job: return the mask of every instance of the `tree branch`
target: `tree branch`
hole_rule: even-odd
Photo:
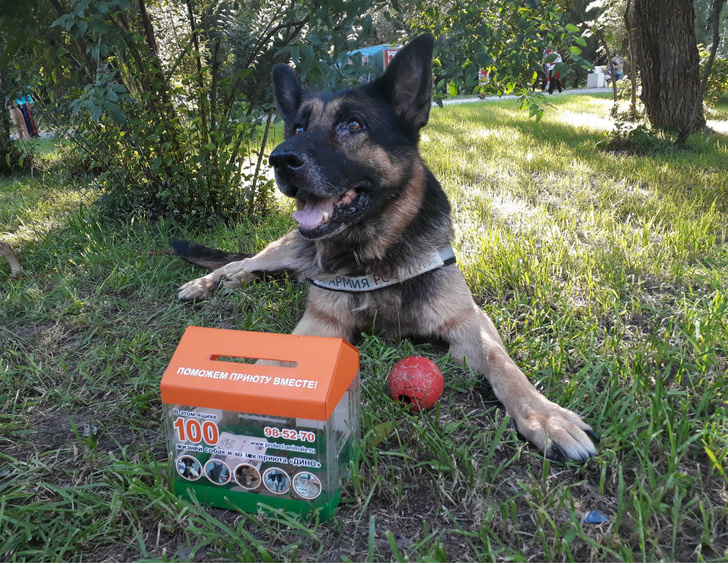
[[[191,30],[194,47],[195,59],[197,70],[199,86],[200,91],[199,96],[200,110],[199,115],[201,120],[203,137],[201,140],[202,143],[207,143],[207,139],[208,129],[205,108],[204,80],[202,70],[202,65],[200,48],[198,36],[198,31],[196,27],[191,0],[187,0],[186,3],[188,10],[189,25]]]
[[[147,12],[145,2],[144,0],[138,0],[141,18],[148,46],[153,56],[158,57],[158,50],[154,30]]]
[[[636,118],[637,113],[636,98],[637,83],[636,82],[636,65],[633,36],[631,16],[631,0],[627,0],[624,16],[625,26],[627,34],[630,57],[630,67],[631,97],[630,114],[632,118]]]
[[[607,56],[607,67],[611,76],[611,80],[613,91],[614,101],[614,105],[612,109],[612,115],[616,116],[618,107],[617,94],[616,78],[611,65],[612,59],[608,44],[604,35],[601,29],[597,27],[596,29],[596,33],[604,48]]]
[[[86,65],[84,70],[87,76],[90,80],[94,79],[96,72],[96,63],[90,55],[85,42],[80,36],[75,40],[81,54],[84,57]],[[65,7],[61,4],[59,0],[50,0],[51,5],[53,6],[60,17],[69,14]]]

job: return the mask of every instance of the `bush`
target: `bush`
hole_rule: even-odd
[[[106,0],[102,2],[81,2],[53,23],[72,39],[65,45],[72,50],[77,42],[89,46],[87,52],[95,64],[85,73],[96,78],[71,96],[73,102],[58,105],[71,121],[72,138],[83,156],[78,162],[96,174],[103,194],[99,202],[105,217],[142,216],[213,222],[233,220],[243,214],[264,212],[269,203],[272,183],[259,174],[260,157],[265,151],[265,135],[272,122],[272,106],[268,87],[271,65],[293,59],[301,73],[316,80],[333,69],[331,54],[346,60],[347,42],[354,35],[360,43],[371,29],[371,18],[364,16],[375,1],[361,0],[325,5],[309,0],[283,6],[254,2],[237,4],[218,0],[200,4],[189,1],[161,6],[126,0]],[[305,29],[307,49],[294,44]]]
[[[8,141],[0,151],[0,175],[4,175],[26,171],[30,171],[35,167],[37,159],[37,152],[33,142],[25,141]]]
[[[728,100],[728,59],[724,58],[716,58],[713,63],[712,69],[707,81],[704,99],[706,103],[714,104],[722,100],[724,101]]]
[[[630,154],[649,154],[674,152],[677,150],[673,134],[651,127],[642,118],[637,119],[628,112],[620,112],[615,117],[615,129],[607,135],[606,139],[599,142],[597,146],[606,151]]]
[[[262,213],[266,210],[271,189],[271,181],[259,178],[254,179],[254,167],[249,166],[259,151],[260,129],[268,124],[264,117],[252,118],[234,114],[225,122],[216,124],[214,129],[200,117],[195,108],[182,106],[165,111],[165,105],[159,101],[149,104],[126,95],[119,105],[130,118],[122,120],[107,119],[97,122],[80,119],[72,137],[79,147],[77,167],[82,166],[95,175],[102,194],[98,202],[103,215],[112,219],[133,215],[151,218],[164,217],[184,221],[229,221],[247,213]]]

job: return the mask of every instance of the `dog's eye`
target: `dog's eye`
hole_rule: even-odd
[[[294,134],[296,134],[296,135],[304,133],[305,130],[303,126],[299,125],[298,125],[294,127]]]
[[[363,129],[363,125],[359,120],[355,119],[351,119],[346,123],[346,128],[351,131],[359,131]]]

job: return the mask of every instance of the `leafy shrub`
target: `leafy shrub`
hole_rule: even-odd
[[[627,101],[631,99],[631,91],[632,85],[631,81],[629,77],[625,77],[618,80],[617,83],[617,96],[618,100]],[[641,86],[641,82],[638,74],[636,81],[637,95],[639,97]]]
[[[728,100],[728,59],[724,58],[716,58],[713,63],[712,69],[707,81],[704,99],[706,103],[714,104],[722,100]]]
[[[5,157],[0,160],[0,174],[6,174],[24,171],[29,171],[34,168],[37,156],[35,148],[32,143],[24,142],[14,142],[8,145],[3,152]]]
[[[237,4],[216,0],[199,5],[191,0],[147,7],[144,0],[106,0],[99,2],[84,0],[53,23],[73,40],[66,44],[70,50],[78,42],[88,46],[87,53],[94,60],[93,80],[76,93],[68,106],[73,139],[84,156],[79,162],[95,173],[103,195],[99,201],[104,215],[111,217],[142,216],[150,218],[162,216],[184,221],[229,221],[243,214],[264,212],[268,205],[273,183],[260,173],[267,132],[273,121],[269,86],[271,65],[293,59],[300,73],[317,81],[322,73],[332,72],[331,57],[346,58],[347,40],[356,30],[359,43],[372,25],[364,14],[375,0],[361,0],[323,5],[313,0],[283,5],[253,2]],[[305,28],[308,49],[300,49],[295,42]]]
[[[597,146],[606,151],[630,154],[643,154],[670,153],[678,150],[675,145],[674,134],[654,128],[645,122],[643,118],[636,119],[627,112],[620,112],[615,117],[615,129],[609,133],[605,139],[598,142]]]
[[[72,137],[80,149],[78,165],[84,166],[95,175],[102,194],[98,202],[104,216],[114,218],[137,215],[149,218],[165,217],[183,221],[206,221],[233,220],[242,214],[265,212],[271,181],[253,180],[249,150],[255,153],[261,126],[270,125],[265,119],[267,115],[252,117],[246,116],[237,108],[226,121],[211,123],[209,114],[195,105],[175,104],[159,99],[151,100],[153,94],[132,95],[123,90],[116,90],[117,96],[110,102],[107,96],[82,96],[72,106],[77,114],[91,112],[92,120],[79,118]]]

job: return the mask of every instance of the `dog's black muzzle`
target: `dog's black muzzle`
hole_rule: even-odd
[[[309,169],[309,162],[312,157],[310,149],[302,146],[298,138],[294,138],[283,142],[272,151],[269,158],[269,163],[273,166],[280,190],[287,196],[291,197],[295,197],[299,186],[306,184],[306,175]]]
[[[276,172],[285,175],[295,173],[300,171],[305,167],[307,163],[305,155],[286,147],[282,144],[275,148],[271,154],[269,161],[273,166]]]

